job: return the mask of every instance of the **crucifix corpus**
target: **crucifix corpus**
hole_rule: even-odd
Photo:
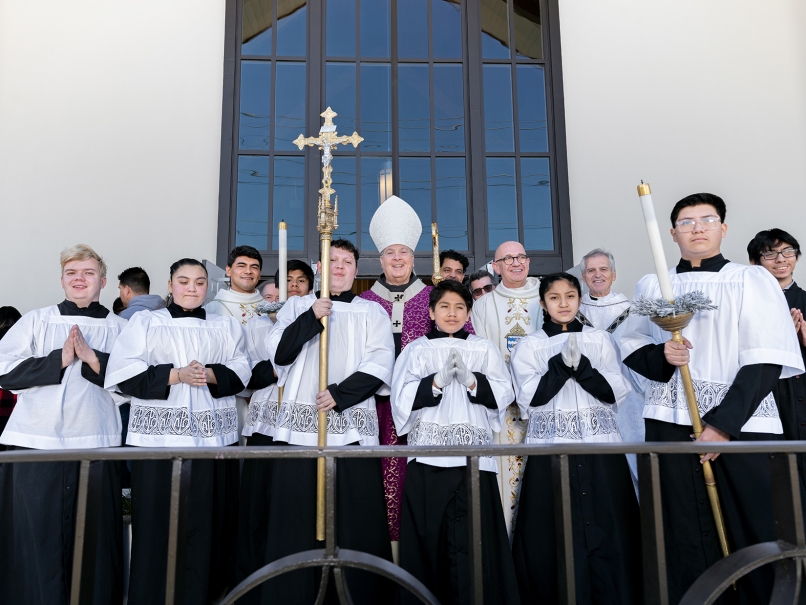
[[[318,137],[305,137],[301,134],[293,142],[301,150],[306,146],[316,146],[324,152],[322,157],[323,187],[319,190],[318,207],[318,230],[320,234],[321,288],[321,298],[330,298],[330,246],[333,232],[338,228],[338,197],[331,204],[331,195],[335,193],[331,186],[332,161],[333,157],[331,151],[340,144],[352,144],[355,149],[364,139],[355,132],[351,136],[339,135],[332,119],[338,115],[329,107],[320,115],[326,120],[320,129]],[[317,495],[316,540],[325,541],[325,459],[321,456],[317,460]],[[328,334],[329,316],[323,316],[320,320],[324,328],[320,336],[319,355],[320,359],[319,378],[319,392],[328,388]],[[327,413],[320,410],[318,414],[318,447],[327,446]]]

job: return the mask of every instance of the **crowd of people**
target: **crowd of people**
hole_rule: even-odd
[[[801,252],[796,238],[779,228],[760,231],[747,247],[749,264],[730,262],[720,252],[727,231],[725,202],[714,194],[694,194],[679,201],[670,212],[671,235],[680,250],[680,261],[669,273],[675,296],[702,291],[717,309],[696,314],[680,344],[631,307],[630,299],[614,291],[616,260],[604,248],[593,249],[574,270],[537,277],[530,274],[530,259],[520,242],[500,244],[490,266],[469,274],[467,257],[451,249],[440,254],[442,282],[428,286],[414,273],[415,250],[423,229],[417,213],[396,196],[379,206],[368,229],[380,256],[381,273],[368,291],[354,293],[360,253],[350,241],[336,238],[330,246],[330,292],[321,297],[311,265],[292,259],[287,266],[288,300],[274,313],[280,295],[278,276],[261,283],[263,256],[251,246],[236,246],[225,263],[230,285],[208,300],[208,274],[202,262],[186,257],[170,265],[167,299],[151,294],[149,276],[138,266],[118,274],[119,298],[112,313],[98,302],[107,281],[105,260],[88,245],[75,245],[60,254],[63,302],[21,315],[12,307],[0,307],[0,442],[7,449],[317,445],[318,412],[326,411],[328,446],[395,444],[439,446],[640,441],[690,441],[692,429],[679,368],[689,363],[703,423],[703,460],[713,460],[731,549],[775,539],[769,468],[764,455],[708,453],[708,441],[806,439],[804,360],[806,356],[806,294],[792,279]],[[472,603],[466,458],[414,456],[409,458],[340,458],[336,486],[337,544],[395,562],[419,580],[443,603]],[[315,459],[195,460],[192,465],[184,603],[213,603],[254,571],[286,555],[322,547],[315,535],[316,460]],[[483,456],[479,476],[484,603],[557,604],[559,597],[554,503],[550,457]],[[70,592],[79,463],[0,464],[0,604],[67,604]],[[577,603],[622,605],[643,603],[641,539],[635,455],[571,455],[571,511]],[[166,587],[171,461],[103,462],[93,594],[98,605],[123,601],[121,481],[130,485],[132,536],[128,604],[162,603]],[[697,455],[660,456],[661,488],[670,603],[678,603],[693,581],[722,556]],[[272,579],[246,594],[241,603],[309,604],[317,598],[319,571],[303,569]],[[352,569],[345,573],[353,602],[361,604],[411,603],[415,598],[378,574]],[[739,580],[725,602],[768,602],[775,572],[766,565]],[[319,389],[319,342],[324,316],[329,318],[328,388]],[[635,297],[660,298],[658,277],[651,273],[637,283]],[[806,463],[798,458],[801,492],[806,497]]]

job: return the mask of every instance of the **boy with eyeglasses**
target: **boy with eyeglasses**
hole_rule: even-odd
[[[750,264],[763,266],[777,279],[785,297],[799,342],[802,357],[806,365],[806,322],[803,317],[806,310],[806,292],[794,282],[793,273],[801,253],[798,241],[789,232],[776,228],[758,232],[747,247]],[[806,375],[801,375],[780,379],[773,393],[781,416],[785,438],[791,440],[806,440]],[[806,455],[798,454],[798,466],[804,510],[806,513]]]
[[[671,213],[671,236],[680,248],[681,261],[669,271],[674,296],[701,290],[718,309],[697,313],[684,332],[684,343],[671,342],[670,336],[645,317],[631,313],[618,340],[624,364],[646,378],[644,414],[647,441],[662,442],[689,441],[692,436],[691,420],[678,368],[689,363],[704,429],[698,440],[708,453],[707,442],[782,440],[783,429],[772,391],[779,379],[803,373],[803,363],[786,304],[775,279],[762,268],[731,263],[721,255],[721,242],[727,233],[725,202],[715,194],[701,193],[688,196],[676,203]],[[698,455],[661,455],[660,462],[662,501],[670,603],[677,603],[700,575],[722,557]],[[731,552],[753,544],[775,540],[768,455],[761,454],[705,454],[701,460],[716,460],[714,467]],[[765,567],[754,571],[737,581],[739,603],[769,602],[775,572]],[[634,295],[655,299],[661,296],[657,275],[649,274],[638,282]]]

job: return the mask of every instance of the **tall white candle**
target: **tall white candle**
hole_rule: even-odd
[[[288,296],[287,273],[287,224],[282,220],[278,226],[278,257],[279,271],[278,284],[279,300],[282,302],[286,301]]]
[[[662,297],[670,301],[674,301],[674,296],[669,276],[668,268],[663,248],[662,241],[651,195],[649,184],[642,183],[638,188],[638,192],[645,220],[647,232],[658,278],[661,291]]]

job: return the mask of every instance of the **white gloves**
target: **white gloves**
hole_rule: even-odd
[[[582,355],[577,342],[576,333],[571,333],[568,337],[568,339],[564,347],[561,352],[561,356],[562,360],[566,366],[574,369],[575,371],[577,369],[581,360],[581,355]]]
[[[469,388],[473,386],[476,380],[474,375],[467,367],[456,349],[451,349],[446,364],[434,377],[433,381],[436,388],[441,389],[450,383],[455,378],[461,384]]]
[[[472,387],[476,381],[476,379],[472,372],[466,366],[458,352],[455,349],[451,351],[454,358],[455,368],[455,376],[458,382],[468,388]]]
[[[453,349],[449,355],[445,365],[434,377],[433,382],[437,389],[441,389],[443,388],[452,381],[456,374],[456,369],[454,351]]]

